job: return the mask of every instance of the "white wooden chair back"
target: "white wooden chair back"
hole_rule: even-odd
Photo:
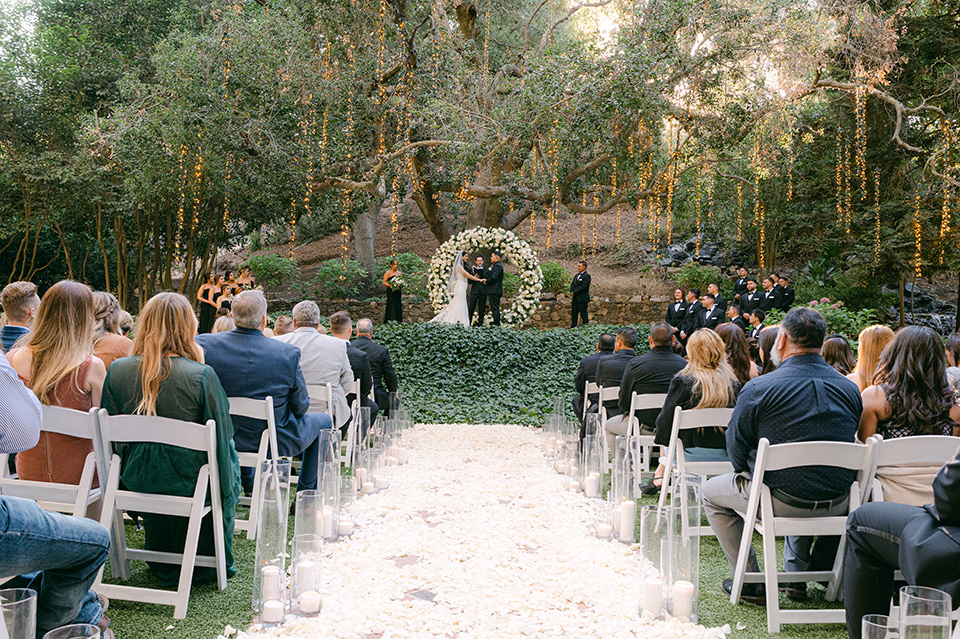
[[[82,518],[86,516],[88,507],[100,500],[102,492],[101,488],[106,482],[106,466],[98,426],[98,409],[93,408],[86,412],[53,406],[43,406],[41,432],[54,433],[92,440],[94,450],[86,456],[78,485],[27,480],[11,477],[0,478],[0,492],[6,496],[18,497],[35,501],[45,510],[63,513]],[[8,454],[0,454],[0,467],[6,472],[8,461]],[[99,477],[100,487],[93,487],[95,476]]]
[[[334,414],[334,407],[332,395],[332,386],[326,382],[322,384],[307,384],[306,389],[311,402],[311,409],[307,412],[325,412],[330,418],[332,423],[336,426],[336,420]]]
[[[636,436],[638,440],[639,454],[637,458],[638,466],[634,474],[638,487],[644,473],[650,473],[652,469],[652,452],[655,446],[654,435],[640,435],[641,425],[635,414],[640,410],[661,409],[667,397],[666,393],[656,393],[640,394],[633,392],[631,398],[627,435]]]
[[[610,401],[619,400],[620,386],[610,387],[605,387],[597,385],[598,403],[598,413],[600,417],[599,431],[598,435],[602,436],[604,472],[610,472],[611,468],[609,444],[607,440],[606,432],[607,412],[604,405],[604,401]]]
[[[912,465],[943,466],[955,456],[960,445],[960,438],[952,436],[936,435],[912,436],[884,440],[880,434],[874,434],[877,444],[873,473],[875,478],[871,486],[866,486],[864,500],[883,501],[883,490],[880,481],[875,475],[884,468]]]
[[[600,389],[599,385],[594,382],[587,381],[585,384],[585,390],[582,414],[582,420],[586,421],[587,411],[591,404],[589,399],[591,395],[599,395]]]
[[[124,580],[131,578],[129,559],[135,559],[182,566],[178,588],[172,591],[102,583],[103,567],[99,572],[94,587],[97,592],[114,599],[175,606],[174,617],[181,620],[186,614],[195,566],[216,568],[218,589],[225,590],[227,583],[220,477],[217,459],[216,424],[212,419],[200,424],[165,418],[134,415],[109,416],[101,409],[99,423],[104,452],[110,459],[101,523],[114,534],[113,542],[119,554],[120,576]],[[199,470],[193,497],[186,497],[154,493],[141,493],[119,488],[122,457],[116,444],[157,443],[205,453],[207,462]],[[188,518],[186,542],[182,554],[128,548],[121,513],[126,510],[168,515]],[[208,513],[212,518],[215,556],[197,556],[197,550],[202,520]],[[209,505],[206,504],[209,489]]]
[[[778,633],[782,624],[807,623],[845,623],[844,609],[816,610],[781,610],[777,595],[778,583],[828,581],[827,600],[835,600],[841,591],[847,514],[860,506],[861,486],[871,482],[877,442],[871,437],[866,444],[823,441],[790,443],[771,445],[765,437],[759,443],[736,570],[730,601],[735,604],[739,599],[743,584],[763,582],[766,586],[768,633]],[[766,473],[807,466],[822,466],[855,471],[856,476],[849,489],[847,512],[838,516],[776,517],[773,512],[773,496],[763,481]],[[841,536],[841,541],[833,568],[827,571],[777,572],[776,536]],[[747,573],[746,566],[750,545],[755,528],[760,530],[763,541],[764,565],[762,573]]]
[[[671,471],[674,459],[679,473],[692,473],[705,478],[732,472],[734,471],[731,461],[687,462],[684,456],[683,444],[679,437],[680,431],[701,428],[726,428],[733,413],[733,408],[690,409],[684,410],[679,405],[675,409],[671,433],[664,460],[665,470],[657,509],[661,511],[670,492],[672,475]],[[701,528],[701,534],[712,534],[712,529],[708,526]]]
[[[254,483],[251,497],[241,496],[238,505],[249,506],[249,514],[247,518],[235,517],[235,532],[246,531],[248,540],[256,539],[257,523],[259,518],[260,488],[262,481],[262,463],[268,459],[279,459],[275,416],[272,396],[259,400],[242,397],[229,397],[231,416],[252,418],[266,421],[267,425],[262,434],[261,441],[257,452],[238,452],[240,467],[254,467]]]

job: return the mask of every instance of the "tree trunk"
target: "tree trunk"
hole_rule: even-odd
[[[449,224],[440,212],[439,205],[440,193],[434,190],[432,183],[421,181],[421,188],[412,194],[412,198],[418,205],[433,234],[441,244],[447,241],[453,234],[452,224]]]
[[[902,328],[905,326],[905,301],[904,290],[905,276],[901,271],[899,282],[899,327]]]
[[[356,219],[351,227],[353,258],[359,263],[360,267],[368,273],[368,279],[372,280],[376,279],[375,268],[375,241],[379,217],[385,198],[379,195],[372,197],[365,209]]]
[[[960,274],[958,274],[957,293],[956,313],[955,320],[955,332],[960,332]]]
[[[97,240],[102,255],[105,281],[105,286],[104,290],[108,292],[111,290],[111,284],[109,266],[109,262],[102,236],[102,209],[101,204],[98,200],[96,204],[97,214]]]

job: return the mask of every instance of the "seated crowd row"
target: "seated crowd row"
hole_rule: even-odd
[[[826,322],[818,311],[801,306],[788,312],[781,325],[764,328],[760,334],[760,363],[752,361],[745,333],[731,323],[698,329],[685,337],[685,359],[673,325],[659,321],[651,327],[648,353],[636,355],[637,331],[631,327],[621,328],[616,335],[601,334],[595,354],[583,358],[576,375],[574,409],[581,417],[601,409],[611,450],[614,436],[638,431],[664,448],[671,438],[675,409],[733,408],[728,426],[679,431],[687,462],[730,461],[735,473],[709,478],[703,486],[705,514],[734,572],[740,549],[752,471],[761,438],[772,444],[809,441],[864,442],[878,432],[885,439],[924,435],[960,435],[958,395],[947,379],[960,375],[960,333],[949,336],[946,346],[932,329],[910,325],[895,332],[884,326],[870,326],[859,335],[859,358],[855,362],[849,344],[840,336],[826,336]],[[848,627],[851,637],[859,639],[861,615],[888,612],[894,568],[901,568],[910,581],[947,590],[956,598],[960,588],[955,572],[930,570],[957,550],[956,542],[944,545],[940,539],[915,539],[923,557],[911,560],[912,572],[899,563],[896,544],[908,530],[930,530],[945,526],[960,526],[960,477],[960,457],[924,476],[917,469],[897,478],[887,502],[864,505],[850,515],[844,582]],[[848,496],[854,473],[821,465],[771,473],[763,478],[772,493],[775,515],[794,517],[843,515],[849,510]],[[838,552],[840,537],[786,537],[783,562],[787,572],[830,570]],[[633,430],[629,428],[632,395],[666,394],[662,409],[636,410]],[[598,405],[598,395],[584,396],[587,381],[605,388],[619,387],[619,398]],[[764,605],[767,595],[762,583],[746,583],[740,599]],[[658,493],[664,472],[663,456],[654,476],[640,488],[646,494]],[[789,583],[782,588],[790,598],[807,599],[807,583]],[[758,564],[751,548],[746,570],[756,573]],[[918,521],[934,521],[933,527],[918,528]],[[733,579],[720,584],[729,596]],[[935,496],[937,509],[923,508]]]
[[[352,343],[353,323],[346,311],[330,317],[330,335],[321,334],[319,307],[312,301],[299,302],[292,311],[293,332],[274,338],[266,335],[267,303],[262,291],[250,290],[238,292],[231,302],[232,331],[198,335],[198,320],[187,297],[168,291],[150,298],[139,315],[132,340],[120,331],[121,308],[115,297],[70,280],[53,285],[40,301],[35,285],[21,281],[6,286],[1,297],[6,323],[0,331],[5,356],[0,357],[0,454],[16,454],[9,470],[24,480],[78,484],[86,456],[94,449],[92,440],[42,431],[42,404],[86,412],[98,406],[112,415],[160,416],[199,424],[215,421],[227,575],[235,575],[232,548],[236,509],[242,491],[251,494],[254,472],[239,465],[237,452],[257,452],[266,421],[230,415],[230,397],[273,398],[279,454],[285,457],[303,456],[297,490],[316,489],[321,432],[333,428],[348,429],[355,399],[371,409],[371,421],[387,407],[388,393],[397,391],[397,378],[387,348],[372,341],[372,321],[360,319]],[[10,584],[38,589],[38,628],[44,631],[70,623],[98,623],[109,636],[104,599],[88,591],[107,555],[111,535],[97,522],[46,512],[30,500],[0,495],[0,508],[8,517],[0,537],[0,579],[19,576]],[[120,480],[126,489],[146,493],[191,496],[205,456],[179,447],[148,443],[130,445],[124,452]],[[188,532],[183,518],[143,513],[146,550],[181,553]],[[149,568],[164,586],[177,586],[180,567],[150,561]],[[312,406],[307,386],[329,384],[333,406]],[[205,519],[197,552],[212,556],[214,548],[213,526]],[[194,583],[216,580],[214,568],[196,568]],[[100,504],[87,515],[97,516]]]

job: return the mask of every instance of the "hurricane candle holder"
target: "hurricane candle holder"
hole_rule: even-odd
[[[626,543],[633,543],[636,535],[637,505],[634,492],[633,471],[633,461],[629,455],[614,462],[614,487],[615,503],[619,513],[618,536],[619,541]]]
[[[11,639],[36,639],[37,591],[27,588],[9,588],[0,590],[0,634]]]
[[[561,416],[565,414],[566,404],[566,398],[559,396],[552,398],[552,413],[556,415]]]
[[[388,412],[389,416],[395,419],[397,418],[397,414],[400,409],[400,395],[396,392],[390,392],[388,396]]]
[[[661,514],[663,518],[662,525],[666,527],[666,546],[662,548],[662,560],[665,564],[666,586],[666,610],[674,617],[684,622],[698,623],[698,598],[701,507],[699,501],[699,484],[695,492],[690,487],[695,482],[688,478],[688,488],[682,491],[680,504],[664,508]],[[684,484],[684,475],[678,481]],[[693,498],[685,501],[688,496]]]
[[[287,523],[289,502],[291,461],[284,459],[263,461],[261,467],[260,516],[258,521],[254,571],[253,608],[258,611],[262,623],[266,625],[281,623],[285,614],[284,597],[284,577],[286,573]]]
[[[601,498],[602,482],[602,456],[603,448],[601,436],[588,434],[584,437],[580,463],[583,491],[587,498]]]
[[[657,618],[662,617],[664,605],[663,597],[665,577],[663,571],[661,554],[663,545],[662,541],[666,534],[666,528],[663,524],[662,514],[656,505],[648,505],[640,508],[640,539],[641,553],[644,559],[650,565],[650,570],[645,571],[640,586],[640,614],[648,613]]]
[[[301,490],[296,492],[295,500],[296,504],[295,509],[294,534],[296,536],[307,534],[322,536],[323,524],[323,509],[324,501],[322,492],[318,490]]]
[[[547,457],[553,458],[556,454],[556,444],[560,429],[560,424],[559,417],[553,414],[548,414],[544,422],[542,429],[542,437],[544,448],[544,452]]]
[[[909,585],[900,588],[899,595],[900,612],[899,627],[899,639],[949,639],[951,635],[951,612],[953,608],[951,595],[943,591],[928,587]]]
[[[585,437],[592,436],[602,436],[603,434],[601,430],[602,421],[599,414],[595,413],[588,413],[584,426],[584,433]]]
[[[341,478],[339,501],[339,510],[338,533],[339,537],[346,537],[350,536],[354,533],[356,525],[356,507],[357,491],[355,478],[347,476]]]
[[[603,540],[609,540],[613,538],[615,534],[615,529],[613,523],[612,511],[613,511],[611,502],[604,500],[597,502],[598,506],[597,511],[597,518],[594,530],[596,537]]]
[[[60,627],[49,631],[43,635],[43,639],[100,639],[101,633],[99,626],[92,624],[81,623],[77,624],[72,624]],[[2,633],[0,633],[0,637],[3,637]]]
[[[376,457],[376,470],[374,474],[374,482],[378,492],[388,489],[390,485],[391,468],[391,464],[387,454],[388,443],[382,434],[376,448],[377,452]]]
[[[322,538],[312,534],[295,535],[292,541],[290,599],[290,609],[292,613],[301,616],[315,616],[320,613],[321,601],[320,593],[321,587],[321,580]]]
[[[339,502],[341,486],[341,478],[338,465],[332,462],[322,462],[320,466],[318,476],[318,488],[322,495],[323,503],[321,513],[317,515],[319,520],[322,516],[322,522],[319,533],[324,540],[334,541],[338,538]]]
[[[361,457],[362,478],[360,474],[356,477],[360,483],[360,490],[362,494],[367,495],[377,493],[376,481],[377,463],[377,453],[375,449],[371,448],[362,450]]]

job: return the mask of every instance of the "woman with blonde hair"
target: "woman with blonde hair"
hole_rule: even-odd
[[[85,412],[100,404],[106,369],[102,361],[94,355],[94,308],[93,293],[87,285],[65,279],[51,287],[42,298],[31,332],[24,338],[23,347],[12,350],[7,354],[8,360],[26,386],[36,394],[42,404],[67,408]],[[79,482],[87,455],[94,450],[92,440],[53,433],[42,432],[37,446],[17,454],[16,465],[20,479],[71,484]]]
[[[107,292],[94,292],[95,316],[96,323],[95,328],[96,341],[94,347],[94,354],[100,357],[107,369],[117,359],[129,356],[132,350],[132,341],[121,334],[119,325],[121,315],[121,311],[119,303],[115,296]]]
[[[132,356],[113,362],[104,386],[103,406],[111,415],[134,414],[163,417],[203,424],[211,418],[216,422],[217,453],[223,509],[224,537],[228,575],[235,574],[232,547],[235,511],[240,491],[239,463],[233,440],[233,426],[229,413],[229,401],[214,370],[203,363],[203,350],[194,342],[198,322],[186,297],[166,291],[150,299],[139,316]],[[206,462],[206,454],[164,444],[140,443],[126,446],[120,479],[128,489],[141,492],[188,496],[194,493],[198,471]],[[177,517],[143,513],[146,550],[182,552],[186,538],[187,519]],[[150,568],[164,585],[177,585],[180,566],[149,562]],[[198,553],[212,555],[214,551],[213,528],[210,519],[204,519]],[[215,568],[195,568],[194,583],[216,580]]]
[[[712,329],[699,329],[689,337],[686,345],[688,363],[671,381],[664,404],[656,423],[655,443],[664,446],[668,446],[673,426],[674,413],[677,406],[684,410],[714,408],[732,408],[735,404],[741,385],[728,360],[724,341]],[[728,461],[724,431],[721,427],[681,431],[678,438],[683,442],[685,458],[690,461]],[[666,467],[662,463],[657,469],[654,477],[640,488],[644,494],[657,494]]]
[[[856,383],[862,392],[874,383],[874,379],[880,362],[881,356],[885,348],[895,337],[894,332],[888,327],[880,325],[871,325],[861,331],[858,337],[858,355],[855,369],[846,377]]]

